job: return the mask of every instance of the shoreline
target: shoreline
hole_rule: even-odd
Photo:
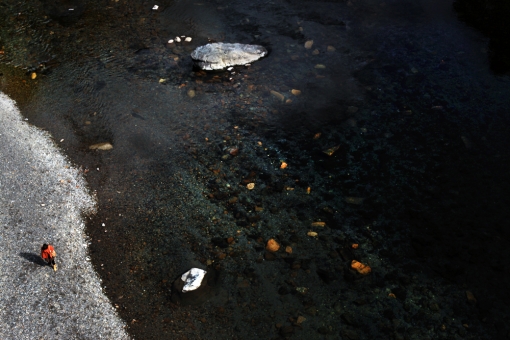
[[[30,339],[51,337],[64,339],[95,338],[129,339],[124,324],[102,290],[100,278],[93,268],[88,253],[88,245],[83,215],[95,211],[96,205],[93,197],[88,192],[85,180],[56,147],[49,134],[24,122],[14,101],[4,94],[0,93],[0,154],[0,223],[2,230],[1,240],[3,245],[1,253],[4,265],[4,273],[0,282],[1,293],[0,300],[0,338]],[[42,243],[52,243],[57,251],[58,272],[53,272],[50,267],[44,265],[39,257],[39,250]]]

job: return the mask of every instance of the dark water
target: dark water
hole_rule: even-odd
[[[92,259],[108,295],[136,339],[211,338],[452,339],[491,339],[508,335],[509,273],[505,264],[509,258],[509,153],[508,118],[510,81],[489,71],[486,38],[457,20],[451,2],[430,1],[210,2],[172,1],[6,1],[0,3],[0,89],[15,99],[30,122],[49,131],[75,164],[81,166],[99,205],[99,213],[88,220]],[[258,43],[269,49],[270,55],[247,68],[207,74],[194,70],[188,53],[208,41]],[[192,266],[217,270],[218,282],[206,303],[183,307],[170,301],[171,282]],[[363,277],[349,268],[352,259],[371,265],[372,273]],[[274,238],[283,246],[275,255],[263,250],[267,239]],[[194,37],[190,44],[168,45],[167,40],[182,35]],[[108,141],[115,147],[110,151],[90,151],[89,145]],[[477,303],[467,301],[466,290],[476,295]],[[311,222],[324,221],[327,227],[311,227]],[[303,47],[307,40],[314,40],[311,50]],[[338,146],[330,157],[322,151]],[[282,103],[270,91],[285,95]],[[245,189],[249,182],[255,183],[254,191]],[[318,232],[318,238],[307,236],[308,231]],[[280,170],[282,160],[289,166]]]

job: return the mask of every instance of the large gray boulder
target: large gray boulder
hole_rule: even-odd
[[[232,66],[249,64],[267,55],[267,51],[263,46],[234,43],[211,43],[197,48],[191,53],[191,57],[195,62],[197,66],[204,70],[220,70]]]

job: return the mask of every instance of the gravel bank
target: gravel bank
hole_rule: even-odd
[[[77,169],[72,168],[50,139],[49,135],[23,122],[15,103],[0,92],[0,237],[3,272],[0,278],[0,338],[5,339],[128,339],[125,326],[102,291],[100,280],[88,259],[88,250],[82,213],[92,211],[95,207],[94,201],[85,188],[85,183]],[[44,266],[38,255],[40,247],[45,242],[53,244],[57,252],[59,269],[56,273],[48,266]]]

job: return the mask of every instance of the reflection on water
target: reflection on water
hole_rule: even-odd
[[[339,337],[348,338],[412,338],[460,336],[473,339],[490,338],[504,329],[507,274],[500,275],[504,260],[509,254],[501,242],[506,236],[508,192],[506,118],[508,79],[495,77],[487,69],[484,38],[457,22],[449,4],[440,11],[430,10],[435,2],[375,1],[335,2],[218,2],[162,1],[158,10],[152,10],[153,3],[133,1],[4,1],[0,6],[1,89],[17,100],[29,121],[50,131],[57,142],[82,169],[99,201],[99,214],[90,217],[91,254],[108,294],[134,335],[141,339],[191,336],[205,338]],[[194,70],[188,53],[210,40],[262,44],[270,50],[269,56],[249,66],[211,74]],[[171,282],[192,266],[215,268],[220,274],[219,284],[206,304],[180,308],[170,302]],[[360,276],[349,268],[353,258],[373,267],[370,276]],[[276,254],[264,251],[265,242],[272,237],[283,245]],[[90,144],[111,142],[112,151],[90,151]],[[168,40],[181,35],[194,37],[190,43],[167,44]],[[466,289],[474,292],[479,302],[474,305],[464,297]],[[316,221],[325,222],[326,227],[311,226]],[[253,191],[246,188],[247,183],[256,183]],[[309,231],[317,232],[317,238],[306,236]]]

